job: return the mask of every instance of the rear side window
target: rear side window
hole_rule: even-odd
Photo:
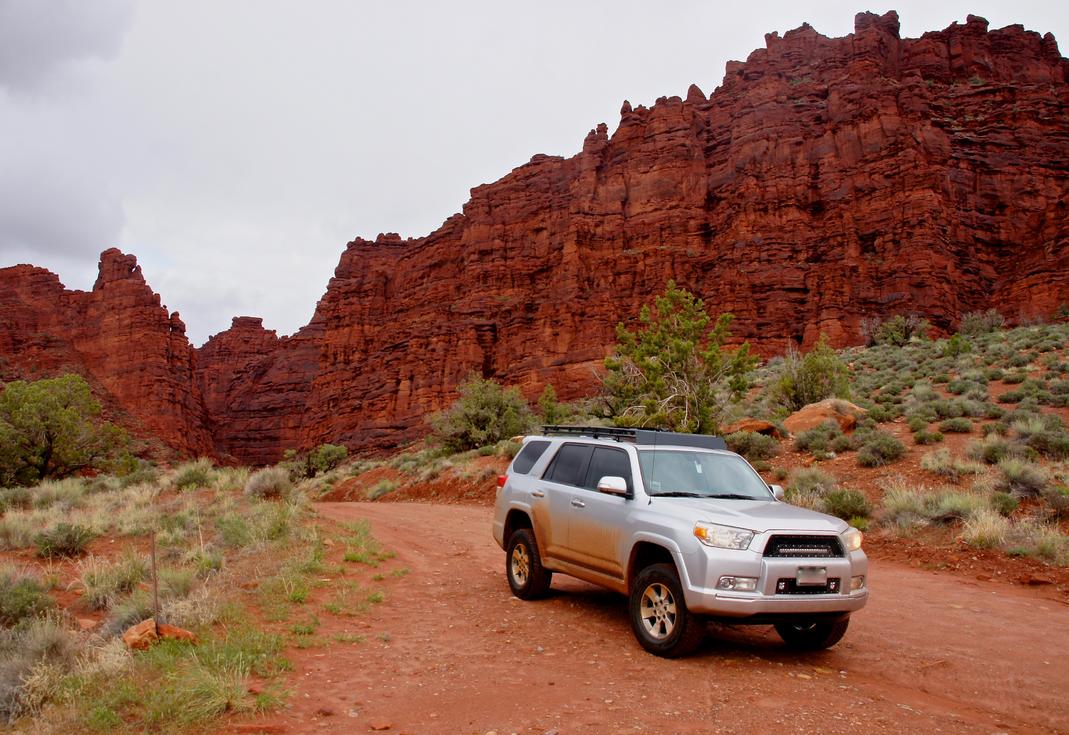
[[[582,486],[588,461],[591,455],[592,447],[586,445],[572,444],[564,444],[557,453],[543,478],[558,483],[576,486]]]
[[[522,474],[527,474],[550,445],[550,441],[532,440],[525,445],[516,457],[512,466],[513,471]]]
[[[585,487],[591,490],[596,490],[598,483],[602,477],[611,476],[622,477],[626,481],[628,493],[632,492],[632,478],[630,461],[626,451],[602,447],[596,447],[593,452],[587,473]]]

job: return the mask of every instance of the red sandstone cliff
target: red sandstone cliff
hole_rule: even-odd
[[[98,277],[91,292],[67,291],[55,275],[43,269],[22,265],[0,270],[0,381],[72,372],[85,376],[111,416],[141,435],[158,437],[175,450],[191,455],[213,451],[204,405],[194,379],[196,356],[185,335],[185,327],[177,312],[170,314],[144,280],[135,258],[110,248],[101,255]]]
[[[286,447],[334,441],[358,447],[387,445],[418,434],[425,414],[451,401],[453,388],[471,369],[536,394],[549,381],[567,399],[591,390],[595,368],[614,340],[613,325],[632,316],[671,278],[703,296],[711,310],[735,313],[735,333],[766,353],[780,352],[789,340],[809,345],[824,331],[839,345],[859,340],[859,321],[868,316],[918,311],[946,330],[966,311],[995,307],[1013,319],[1049,314],[1069,296],[1069,62],[1060,56],[1054,39],[1013,26],[992,32],[979,17],[918,39],[899,39],[897,15],[859,14],[853,35],[831,40],[804,25],[781,38],[775,33],[744,63],[730,62],[724,82],[708,99],[694,86],[685,97],[661,98],[652,108],[624,106],[616,132],[601,124],[586,137],[581,153],[567,159],[539,155],[494,184],[476,187],[464,209],[427,237],[403,241],[395,235],[349,243],[309,326],[282,340],[244,317],[201,348],[187,395],[201,399],[216,449],[249,461],[270,462]],[[62,290],[41,286],[42,299],[65,299]],[[24,319],[53,335],[34,312]],[[140,394],[116,392],[124,406]],[[0,356],[12,352],[0,336]],[[197,423],[195,404],[186,424]],[[46,278],[31,268],[25,278]]]

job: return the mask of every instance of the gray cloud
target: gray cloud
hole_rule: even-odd
[[[116,56],[133,14],[133,0],[0,0],[0,85],[16,91],[32,90],[49,81],[56,73],[64,71],[73,63],[88,59],[109,59]]]

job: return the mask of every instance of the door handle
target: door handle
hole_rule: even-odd
[[[544,491],[540,490],[534,490],[530,492],[532,496],[540,498],[545,496],[545,495]]]
[[[578,498],[572,498],[571,503],[572,507],[581,508],[585,507],[585,502]]]

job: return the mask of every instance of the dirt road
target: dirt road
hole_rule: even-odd
[[[359,623],[323,619],[324,634],[360,631],[367,640],[358,644],[331,643],[294,653],[295,670],[289,683],[291,707],[262,721],[279,733],[370,732],[373,726],[394,733],[747,733],[978,733],[1069,732],[1069,606],[1012,585],[975,581],[876,562],[871,570],[872,602],[854,618],[844,641],[827,653],[799,654],[786,650],[770,628],[716,628],[698,656],[671,662],[646,654],[631,636],[624,598],[577,581],[556,577],[553,597],[536,603],[513,599],[503,575],[504,555],[489,536],[489,508],[441,505],[330,503],[318,507],[324,518],[339,520],[369,519],[374,534],[411,572],[388,580],[387,600]]]

